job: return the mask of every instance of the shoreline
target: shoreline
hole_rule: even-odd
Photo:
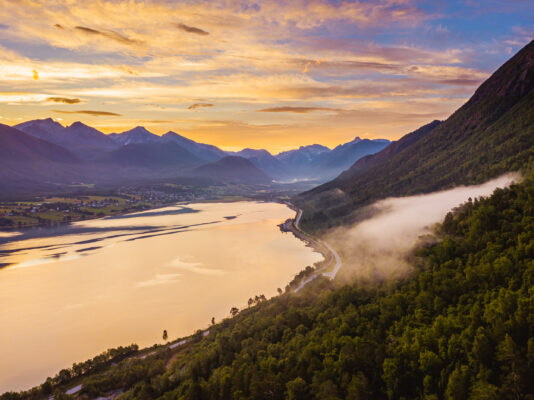
[[[190,341],[195,334],[193,332],[191,335],[179,338],[160,346],[156,351],[158,352],[163,350],[167,347],[172,350]],[[305,243],[316,251],[320,253],[325,257],[325,253],[319,249],[314,240],[310,238],[312,240],[305,240],[303,235],[302,237],[295,233],[295,237],[305,242]],[[212,203],[216,202],[227,203],[230,201],[220,201],[216,199],[208,201],[202,201],[174,202],[169,205],[179,205],[183,206],[195,203]],[[286,206],[294,211],[294,207],[290,207],[288,203],[280,201],[253,199],[246,200],[241,198],[239,201],[249,201],[265,203],[277,203]],[[152,355],[153,354],[147,354],[156,350],[151,346],[145,348],[139,349],[138,354],[131,357],[137,357],[141,355],[145,357]],[[298,215],[298,211],[293,220],[294,222]],[[203,331],[209,332],[209,329],[204,328]],[[69,384],[66,390],[72,389]],[[81,390],[81,388],[72,393],[73,394]],[[31,391],[31,388],[26,389]],[[75,389],[78,382],[76,382]],[[324,260],[319,262],[324,262]],[[283,283],[288,283],[287,281]]]

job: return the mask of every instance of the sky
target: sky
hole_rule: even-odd
[[[217,145],[224,149],[265,148],[274,153],[303,145],[318,143],[331,147],[351,140],[355,137],[396,139],[433,119],[444,119],[465,102],[484,79],[534,37],[534,2],[530,0],[417,1],[413,0],[348,1],[326,0],[204,1],[0,0],[0,123],[12,125],[31,119],[51,117],[65,125],[79,120],[106,133],[124,131],[140,125],[159,135],[172,130],[192,139]]]

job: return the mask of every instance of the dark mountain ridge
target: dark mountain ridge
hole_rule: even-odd
[[[0,189],[7,191],[17,191],[28,186],[41,188],[54,187],[65,182],[70,183],[81,180],[85,177],[82,160],[64,148],[48,141],[36,138],[9,126],[0,124]]]
[[[383,139],[372,140],[356,138],[355,140],[342,144],[331,150],[327,147],[317,144],[305,146],[273,155],[266,150],[246,148],[238,152],[226,152],[213,145],[197,142],[172,131],[159,136],[140,126],[121,133],[114,133],[107,135],[81,122],[76,122],[69,126],[65,127],[50,118],[27,121],[16,126],[16,128],[38,138],[52,142],[67,149],[94,166],[95,172],[100,168],[94,164],[101,163],[136,167],[138,171],[143,168],[155,168],[161,171],[167,161],[168,169],[181,165],[188,166],[214,162],[229,155],[241,156],[248,159],[258,168],[278,181],[296,181],[301,180],[323,182],[337,175],[363,156],[375,153],[391,143]],[[162,145],[170,143],[180,147],[172,146],[168,149],[176,149],[178,153],[175,158]],[[158,161],[157,153],[162,157]]]
[[[120,145],[136,144],[145,143],[155,143],[160,141],[160,137],[147,130],[147,129],[141,126],[138,126],[130,130],[120,133],[113,133],[108,136],[115,142]]]
[[[76,122],[71,125],[66,127],[55,121],[50,118],[34,120],[24,122],[13,127],[32,136],[58,145],[67,149],[83,159],[88,159],[101,152],[116,148],[117,144],[107,135],[95,129],[80,122]]]
[[[387,197],[426,193],[459,185],[479,183],[509,171],[522,169],[534,155],[534,41],[528,44],[500,68],[480,86],[470,100],[455,112],[445,121],[434,127],[422,138],[406,145],[400,151],[379,155],[361,162],[373,164],[366,168],[357,165],[334,180],[296,197],[295,203],[305,208],[303,224],[307,229],[323,229],[341,222],[350,222],[356,209],[375,200]],[[408,140],[400,139],[398,147]]]
[[[217,147],[209,144],[201,143],[192,140],[178,134],[172,131],[169,131],[162,136],[162,140],[164,141],[177,143],[178,144],[191,153],[207,162],[210,162],[218,160],[228,155],[223,151]]]

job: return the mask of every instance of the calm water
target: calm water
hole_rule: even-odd
[[[92,357],[107,348],[136,343],[143,347],[160,342],[163,329],[168,331],[170,339],[190,334],[199,328],[206,328],[213,316],[218,320],[228,316],[231,306],[243,307],[251,295],[264,294],[268,297],[275,295],[278,287],[284,288],[295,273],[322,258],[291,235],[281,233],[276,225],[295,214],[288,207],[273,203],[238,202],[179,205],[125,216],[81,222],[58,228],[34,229],[17,236],[0,235],[0,294],[0,392],[24,389],[40,383],[60,369]]]

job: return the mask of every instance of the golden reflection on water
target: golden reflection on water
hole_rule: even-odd
[[[0,246],[0,252],[19,250],[0,257],[0,263],[12,264],[0,271],[0,392],[24,389],[40,383],[60,369],[92,357],[107,348],[136,343],[143,347],[160,342],[163,329],[168,330],[170,339],[187,335],[198,329],[207,327],[212,317],[218,320],[228,316],[231,306],[243,307],[251,295],[264,294],[268,297],[275,295],[278,287],[284,287],[298,271],[322,258],[291,235],[281,233],[276,225],[295,214],[288,207],[274,203],[239,202],[235,203],[206,203],[186,205],[197,212],[183,212],[181,205],[123,218],[99,219],[72,224],[64,234],[37,238],[11,237],[12,241]]]

